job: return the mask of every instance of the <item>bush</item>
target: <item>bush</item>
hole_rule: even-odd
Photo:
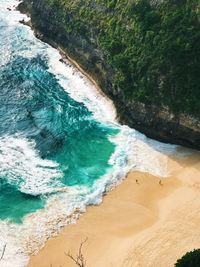
[[[147,105],[152,105],[160,107],[167,107],[174,113],[185,113],[200,118],[200,77],[199,73],[200,65],[200,36],[199,1],[195,0],[168,0],[162,1],[140,0],[131,0],[127,1],[121,0],[50,0],[35,1],[27,0],[32,2],[36,7],[36,13],[39,21],[41,16],[37,11],[37,7],[43,2],[51,7],[56,16],[52,17],[50,25],[62,24],[67,33],[71,33],[72,36],[81,36],[96,49],[101,51],[106,64],[110,66],[113,71],[111,83],[116,92],[119,92],[123,99],[128,100],[140,101]]]
[[[200,267],[200,249],[195,249],[195,250],[188,252],[180,259],[178,259],[175,265],[175,267]]]

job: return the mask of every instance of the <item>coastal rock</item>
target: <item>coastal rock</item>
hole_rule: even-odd
[[[99,46],[96,36],[95,29],[90,28],[86,30],[90,33],[85,35],[85,29],[81,35],[74,31],[70,31],[65,28],[64,18],[60,14],[59,6],[58,8],[56,8],[50,4],[51,2],[47,0],[38,0],[32,1],[28,0],[24,0],[18,7],[20,11],[28,14],[31,18],[32,26],[35,31],[37,37],[49,43],[56,48],[59,47],[74,60],[94,79],[105,94],[112,99],[115,105],[120,123],[129,125],[131,127],[145,134],[149,137],[165,142],[168,142],[182,145],[197,149],[200,149],[200,124],[199,119],[187,114],[179,113],[174,115],[168,107],[160,107],[144,104],[140,102],[126,99],[123,94],[123,91],[113,85],[113,79],[115,72],[109,65],[106,59],[106,56]],[[73,14],[67,14],[69,20],[73,20]],[[97,8],[105,8],[102,6],[98,6]]]

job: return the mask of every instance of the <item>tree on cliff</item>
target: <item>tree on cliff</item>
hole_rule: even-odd
[[[170,142],[199,147],[200,92],[200,1],[196,0],[96,0],[24,0],[20,5],[20,9],[31,15],[32,24],[49,42],[60,46],[83,67],[83,69],[93,77],[103,90],[114,102],[121,122],[135,128],[151,137]]]
[[[129,1],[115,0],[87,0],[83,1],[79,0],[49,0],[35,1],[25,0],[25,2],[31,2],[33,6],[32,16],[39,28],[46,24],[50,27],[45,29],[47,35],[56,36],[64,47],[68,41],[63,37],[66,35],[77,37],[87,40],[87,44],[95,45],[104,55],[105,61],[113,69],[112,85],[116,92],[120,92],[124,99],[139,101],[148,105],[162,106],[169,107],[172,112],[177,113],[186,113],[200,117],[200,77],[199,73],[200,65],[200,33],[199,29],[200,25],[199,1],[195,0],[167,0],[163,1],[153,0],[133,0]],[[42,13],[41,5],[44,5],[47,15],[52,13],[50,22]]]

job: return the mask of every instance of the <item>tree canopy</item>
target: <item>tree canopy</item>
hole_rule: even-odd
[[[95,40],[97,45],[103,52],[107,62],[113,69],[115,74],[113,80],[114,87],[119,91],[121,91],[124,98],[137,100],[146,104],[151,104],[159,106],[167,106],[175,113],[182,112],[200,117],[200,10],[200,2],[196,0],[168,0],[162,1],[154,0],[131,0],[127,1],[123,0],[87,0],[83,1],[79,0],[47,0],[49,4],[55,7],[58,11],[63,20],[67,32],[73,32],[73,34],[82,35],[89,40]]]
[[[186,253],[181,259],[177,260],[176,265],[175,263],[175,267],[199,267],[200,265],[200,249],[197,249]]]

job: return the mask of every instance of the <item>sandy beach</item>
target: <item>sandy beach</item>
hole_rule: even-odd
[[[88,239],[83,248],[83,253],[87,262],[86,267],[168,267],[173,266],[177,259],[181,257],[184,253],[200,246],[200,236],[199,232],[200,214],[200,153],[192,151],[191,155],[185,158],[180,159],[168,158],[168,166],[170,173],[170,177],[162,179],[162,185],[159,184],[160,178],[145,173],[137,172],[130,173],[126,179],[118,186],[111,191],[104,197],[103,202],[100,206],[91,206],[87,208],[87,212],[83,214],[76,224],[65,227],[58,236],[49,240],[39,254],[31,257],[28,267],[75,267],[76,265],[66,256],[64,252],[69,252],[75,256],[78,251],[80,243],[87,237]],[[187,149],[182,149],[182,152],[187,152]]]

